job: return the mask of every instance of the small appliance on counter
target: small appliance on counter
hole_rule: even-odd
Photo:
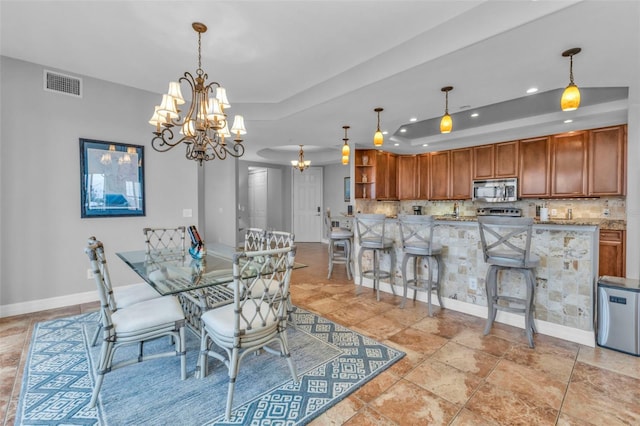
[[[640,285],[639,280],[617,277],[603,276],[598,279],[597,302],[597,345],[633,355],[640,356]]]
[[[412,206],[414,215],[422,215],[422,206],[416,205]]]

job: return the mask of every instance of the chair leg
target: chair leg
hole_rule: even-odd
[[[428,271],[427,286],[428,310],[428,314],[431,318],[432,314],[432,301],[431,303],[432,298],[433,276],[433,266],[431,256],[427,256]]]
[[[526,295],[527,299],[525,310],[525,329],[529,344],[531,348],[535,347],[533,339],[533,334],[535,331],[535,327],[533,321],[533,305],[535,284],[535,280],[532,271],[529,269],[524,272],[527,289]]]
[[[413,300],[415,303],[417,296],[418,290],[419,284],[420,286],[419,275],[419,266],[421,261],[421,257],[419,256],[413,256],[414,260],[413,267],[414,271],[413,292]]]
[[[346,238],[345,243],[345,263],[348,281],[352,279],[351,266],[351,240]]]
[[[231,353],[229,364],[229,382],[227,400],[226,405],[225,418],[226,422],[230,420],[233,398],[235,387],[235,383],[238,371],[239,361],[239,348],[234,348]]]
[[[380,281],[379,258],[379,250],[373,250],[373,261],[374,281],[374,285],[376,292],[377,301],[380,301],[380,294],[379,287]]]
[[[396,259],[396,255],[394,247],[391,247],[389,250],[391,258],[390,263],[390,268],[389,275],[390,273],[389,282],[391,287],[392,293],[394,296],[396,295],[395,290],[395,279]]]
[[[406,303],[408,289],[407,270],[408,259],[412,256],[405,254],[403,258],[402,264],[402,268],[401,272],[403,280],[403,299],[401,303],[401,308],[404,308]],[[414,293],[415,295],[415,291],[414,289]]]
[[[329,241],[329,259],[328,274],[327,279],[330,279],[333,271],[333,262],[334,252],[335,246],[334,248],[335,241],[331,239]]]
[[[359,250],[358,255],[358,267],[360,280],[360,284],[359,285],[361,289],[363,285],[363,284],[362,261],[364,249],[364,248],[361,247]]]
[[[440,256],[436,256],[437,272],[436,289],[436,293],[439,304],[441,309],[445,308],[444,307],[441,296],[441,279],[443,272],[443,266],[444,268],[443,262]]]
[[[199,360],[200,368],[200,378],[205,378],[208,373],[208,357],[207,353],[208,349],[207,342],[207,335],[204,327],[201,331],[201,339]]]
[[[185,330],[185,326],[184,321],[179,329],[179,342],[176,342],[176,346],[179,346],[178,350],[180,355],[181,361],[181,380],[186,380],[186,349]]]
[[[489,334],[496,315],[495,302],[495,293],[497,290],[497,269],[493,265],[489,267],[487,272],[485,285],[487,298],[488,313],[487,320],[484,331],[484,335]]]
[[[114,344],[105,338],[103,341],[100,352],[100,356],[96,371],[97,376],[89,406],[90,408],[94,408],[96,404],[97,400],[104,378],[104,376],[107,372],[111,364],[110,360],[112,359],[113,345]]]

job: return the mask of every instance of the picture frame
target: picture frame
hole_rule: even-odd
[[[345,202],[349,202],[351,201],[350,192],[350,177],[345,177],[344,180],[344,200]]]
[[[140,216],[145,216],[144,154],[144,146],[80,138],[79,142],[80,152],[80,162],[81,218]]]

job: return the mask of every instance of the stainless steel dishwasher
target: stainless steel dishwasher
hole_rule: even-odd
[[[638,280],[607,276],[603,276],[598,279],[597,304],[597,342],[600,346],[635,355],[640,357],[640,284]]]

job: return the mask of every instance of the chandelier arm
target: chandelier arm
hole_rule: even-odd
[[[182,138],[173,142],[174,135],[173,131],[171,127],[164,127],[160,133],[156,133],[156,135],[152,140],[151,144],[153,149],[159,152],[166,152],[183,142],[185,138]]]

